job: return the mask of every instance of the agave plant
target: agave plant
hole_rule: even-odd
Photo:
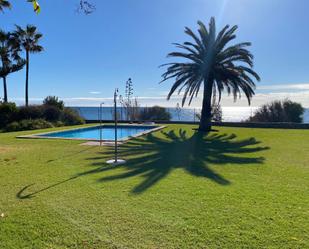
[[[175,43],[176,47],[185,51],[179,52],[168,53],[168,57],[174,57],[184,59],[184,62],[175,62],[162,65],[167,67],[166,72],[162,75],[163,79],[162,82],[173,78],[175,81],[167,97],[169,100],[177,89],[179,94],[183,93],[182,107],[188,99],[189,106],[195,96],[196,98],[201,88],[203,88],[202,110],[199,128],[200,131],[211,131],[211,107],[213,99],[218,95],[218,102],[220,102],[222,93],[225,90],[234,96],[234,100],[241,96],[242,91],[245,95],[249,104],[254,93],[255,88],[255,84],[254,80],[260,80],[259,76],[253,69],[253,56],[246,48],[252,44],[248,42],[240,43],[228,46],[229,43],[236,38],[235,32],[238,27],[226,25],[220,32],[216,32],[215,18],[211,18],[209,25],[209,29],[200,21],[198,21],[198,34],[195,34],[190,28],[186,27],[185,31],[193,40],[193,42],[185,42],[182,44]]]
[[[4,102],[8,102],[7,85],[7,76],[11,73],[21,70],[24,66],[25,64],[25,60],[24,60],[20,57],[18,53],[19,51],[14,48],[11,43],[10,34],[5,32],[5,31],[0,30],[0,63],[1,61],[0,68],[0,76],[3,80],[4,98]]]

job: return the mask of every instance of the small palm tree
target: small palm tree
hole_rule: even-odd
[[[15,47],[18,48],[25,50],[26,54],[26,75],[25,96],[25,105],[28,106],[29,100],[28,90],[29,86],[29,71],[30,57],[30,53],[38,53],[43,51],[43,47],[39,44],[39,42],[43,35],[41,33],[37,32],[37,28],[35,26],[31,25],[27,25],[25,29],[21,28],[20,26],[16,25],[16,30],[13,34],[14,38]]]
[[[4,9],[7,8],[11,8],[11,5],[9,1],[5,0],[0,0],[0,12],[4,12]]]
[[[25,63],[25,60],[21,59],[19,55],[17,50],[15,50],[10,41],[10,34],[0,30],[0,58],[1,62],[0,67],[0,76],[3,80],[4,98],[4,102],[8,102],[7,85],[6,79],[9,74],[20,70],[24,67]]]
[[[197,36],[191,29],[186,27],[185,31],[193,40],[193,42],[185,42],[182,44],[174,44],[179,48],[187,52],[171,52],[167,57],[175,57],[185,59],[185,62],[181,62],[169,63],[162,66],[168,66],[166,71],[162,76],[164,81],[174,78],[175,81],[167,97],[169,100],[178,88],[178,95],[184,90],[182,105],[183,106],[189,97],[189,106],[193,98],[197,96],[201,87],[203,87],[203,97],[201,118],[199,128],[200,131],[211,131],[211,106],[213,98],[218,94],[220,103],[222,91],[226,90],[228,94],[232,93],[235,101],[240,96],[243,91],[249,102],[254,94],[255,84],[253,78],[259,81],[260,79],[257,73],[252,70],[253,66],[253,55],[245,48],[252,45],[248,42],[241,43],[227,47],[229,42],[236,38],[235,32],[237,29],[237,25],[230,28],[227,24],[217,35],[216,30],[215,19],[211,18],[208,31],[204,24],[200,20],[198,23],[199,27]]]

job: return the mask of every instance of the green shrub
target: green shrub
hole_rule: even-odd
[[[171,114],[163,107],[157,106],[153,106],[155,107],[145,108],[143,109],[140,114],[140,119],[146,121],[169,121],[171,118]]]
[[[61,127],[66,125],[61,121],[57,121],[52,124],[56,127]]]
[[[16,103],[6,103],[0,102],[0,128],[2,128],[4,127],[11,122],[13,122],[16,117],[18,110],[15,104]]]
[[[30,119],[39,119],[43,117],[43,113],[44,111],[43,106],[39,105],[31,105],[27,107],[25,106],[23,106],[18,108],[18,114],[16,118],[17,121],[21,120]]]
[[[222,122],[222,109],[220,104],[215,104],[217,103],[213,104],[212,103],[211,117],[211,121],[214,122]],[[199,121],[201,118],[201,113],[197,113],[196,116],[196,117]]]
[[[51,123],[43,119],[36,119],[32,120],[32,119],[24,120],[22,120],[18,122],[15,122],[17,121],[11,123],[6,126],[5,131],[17,131],[28,130],[32,130],[41,129],[50,128],[54,127]]]
[[[5,127],[5,131],[17,131],[21,130],[20,125],[18,122],[15,121],[9,124]]]
[[[60,101],[59,98],[55,96],[47,96],[43,101],[43,105],[48,106],[53,106],[59,109],[59,110],[63,110],[64,108],[64,103],[61,99]]]
[[[66,125],[77,125],[85,123],[84,119],[75,111],[73,109],[64,107],[64,102],[60,100],[54,96],[49,96],[44,99],[43,105],[33,105],[26,107],[24,106],[17,108],[14,103],[2,103],[0,100],[0,129],[3,129],[7,131],[30,130],[36,129],[49,128],[54,126],[58,127]]]
[[[70,108],[64,108],[63,112],[62,113],[62,122],[66,125],[75,125],[84,124],[85,122],[85,120],[74,110]]]
[[[62,113],[60,109],[54,106],[44,106],[44,110],[43,115],[44,119],[46,119],[47,121],[56,122],[54,121],[59,121],[61,118]]]
[[[288,122],[301,123],[303,120],[304,109],[301,104],[294,102],[290,100],[284,100],[282,101],[274,101],[270,103],[264,105],[258,109],[254,115],[247,120],[249,122]]]

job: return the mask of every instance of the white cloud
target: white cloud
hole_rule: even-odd
[[[101,92],[99,91],[91,91],[88,93],[96,95],[101,94]]]
[[[251,106],[261,106],[261,105],[274,100],[281,100],[287,98],[300,103],[305,107],[309,107],[309,91],[304,91],[300,92],[278,92],[262,93],[258,93],[253,97],[252,101]],[[142,106],[147,106],[158,105],[168,107],[176,107],[177,103],[181,103],[182,96],[174,95],[168,102],[165,96],[152,97],[150,96],[144,96],[137,98]],[[74,106],[74,105],[97,106],[102,102],[103,102],[108,106],[113,104],[113,98],[96,98],[81,97],[77,98],[63,98],[67,105]],[[227,106],[244,107],[248,106],[247,99],[243,96],[235,102],[232,96],[228,96],[226,94],[222,96],[222,100],[221,102],[222,106]],[[194,99],[190,107],[193,108],[200,108],[202,103],[202,96],[200,95]]]
[[[299,90],[297,91],[304,90],[309,90],[309,83],[302,83],[300,84],[279,84],[267,85],[263,85],[257,86],[257,90]]]
[[[309,107],[309,83],[303,83],[301,84],[288,84],[266,85],[258,86],[256,95],[253,97],[251,106],[261,106],[261,105],[274,100],[281,100],[287,98],[293,101],[301,103],[305,107]],[[168,107],[175,107],[177,103],[181,103],[182,97],[181,95],[174,95],[169,101],[165,100],[168,93],[167,91],[161,91],[154,94],[157,96],[141,96],[137,98],[142,106],[149,106],[158,105]],[[106,106],[113,106],[113,97],[74,97],[71,98],[58,96],[69,106],[99,106],[103,101]],[[228,96],[225,93],[222,97],[222,106],[243,107],[249,106],[244,94],[243,97],[235,102],[232,96]],[[202,91],[197,95],[199,96],[192,101],[191,108],[200,108],[202,103]],[[31,98],[30,100],[32,104],[37,104],[42,103],[43,98]],[[16,101],[20,105],[24,104],[24,98],[13,98],[9,100]],[[98,94],[101,92],[93,91],[92,94]],[[264,90],[266,91],[259,91]]]

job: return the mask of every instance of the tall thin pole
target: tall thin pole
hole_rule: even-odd
[[[194,117],[193,118],[195,123],[196,114],[195,111],[195,107],[194,109]]]
[[[114,94],[114,111],[115,127],[115,163],[117,163],[118,157],[117,139],[117,94],[118,90],[116,87]]]
[[[100,105],[100,116],[99,114],[100,120],[100,146],[102,146],[102,121],[103,117],[102,112],[102,107],[104,103],[102,102]]]

